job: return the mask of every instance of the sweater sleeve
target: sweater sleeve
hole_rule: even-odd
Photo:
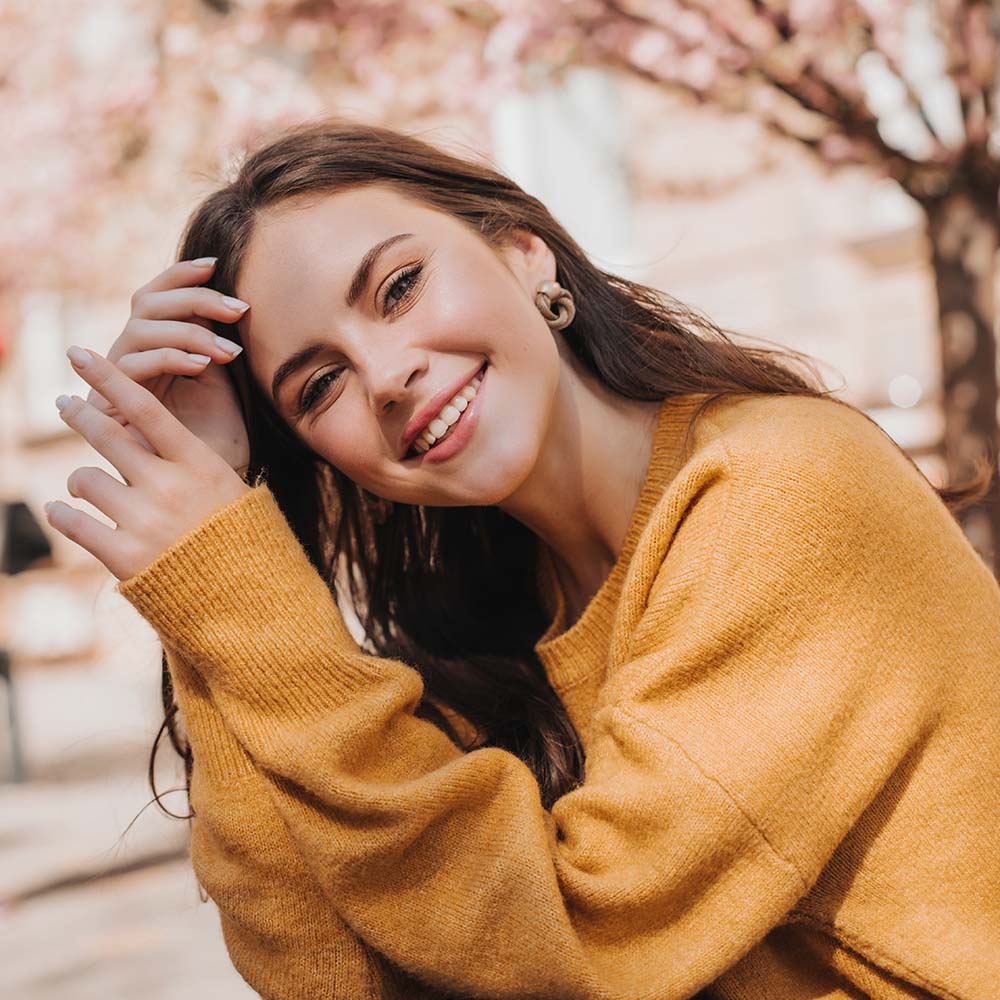
[[[904,456],[873,432],[836,442],[741,458],[722,448],[677,479],[660,527],[666,540],[647,602],[628,611],[631,641],[616,648],[589,732],[585,781],[545,811],[532,771],[514,755],[493,746],[462,752],[436,726],[413,715],[423,690],[419,673],[403,663],[362,653],[266,488],[260,486],[218,512],[119,589],[204,683],[225,724],[263,778],[268,798],[318,887],[358,936],[401,968],[443,989],[489,998],[685,999],[724,973],[785,917],[810,887],[850,827],[916,741],[934,698],[921,675],[940,645],[920,607],[929,591],[948,585],[947,558],[972,554],[959,529]],[[950,523],[954,531],[928,555],[927,544]]]
[[[269,794],[268,781],[227,728],[200,678],[190,670],[188,661],[167,647],[166,654],[174,692],[194,759],[190,786],[192,863],[201,885],[218,909],[223,937],[235,969],[264,1000],[294,1000],[350,997],[354,1000],[432,1000],[419,983],[410,981],[368,947],[343,920],[310,873]]]

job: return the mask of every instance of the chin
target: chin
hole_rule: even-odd
[[[499,505],[513,493],[530,473],[534,463],[526,460],[522,455],[496,455],[492,452],[488,455],[467,463],[461,474],[449,479],[447,494],[433,492],[425,488],[417,495],[407,498],[400,498],[400,502],[435,507],[480,506],[484,507]]]
[[[482,471],[473,470],[469,477],[476,499],[468,501],[483,506],[494,506],[500,504],[517,491],[530,476],[537,463],[538,449],[533,452],[519,447],[509,436],[498,449],[494,449],[478,463]]]

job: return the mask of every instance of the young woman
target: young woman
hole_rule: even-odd
[[[217,905],[234,966],[265,998],[462,997],[625,1000],[994,997],[1000,971],[1000,589],[948,510],[983,494],[991,470],[963,489],[937,490],[872,420],[658,292],[598,270],[540,203],[497,172],[386,129],[323,120],[287,132],[248,158],[235,181],[208,197],[192,215],[175,264],[132,296],[132,315],[107,358],[74,347],[69,356],[92,390],[88,400],[60,398],[63,418],[121,472],[124,483],[94,468],[73,471],[67,489],[108,515],[115,529],[59,501],[49,507],[50,524],[101,559],[163,641],[168,732],[188,765],[194,872]],[[366,638],[357,644],[341,608],[359,616]]]

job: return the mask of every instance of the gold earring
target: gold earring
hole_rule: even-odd
[[[539,283],[536,289],[535,300],[536,305],[551,329],[563,329],[571,323],[575,315],[575,306],[571,292],[554,281],[544,281]],[[554,307],[559,310],[554,312]]]

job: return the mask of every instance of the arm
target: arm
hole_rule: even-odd
[[[413,1000],[441,996],[402,976],[354,934],[320,890],[302,858],[269,794],[268,781],[227,729],[201,681],[180,656],[167,648],[167,658],[175,693],[194,756],[191,784],[192,828],[190,857],[199,881],[218,908],[224,940],[233,965],[248,984],[266,1000],[299,1000],[306,996],[320,1000]]]
[[[225,722],[266,780],[268,792],[318,885],[356,933],[396,964],[438,985],[487,997],[687,997],[719,976],[783,919],[811,886],[845,834],[918,737],[934,701],[923,672],[939,644],[923,598],[949,585],[946,566],[972,554],[954,522],[901,454],[869,435],[743,457],[720,449],[676,482],[662,509],[674,521],[648,603],[636,612],[631,646],[613,664],[590,729],[586,782],[545,811],[533,776],[520,759],[495,747],[461,753],[436,727],[413,716],[423,686],[417,672],[401,663],[362,654],[269,494],[259,487],[216,515],[119,589],[202,677]],[[872,484],[873,462],[886,478]]]

